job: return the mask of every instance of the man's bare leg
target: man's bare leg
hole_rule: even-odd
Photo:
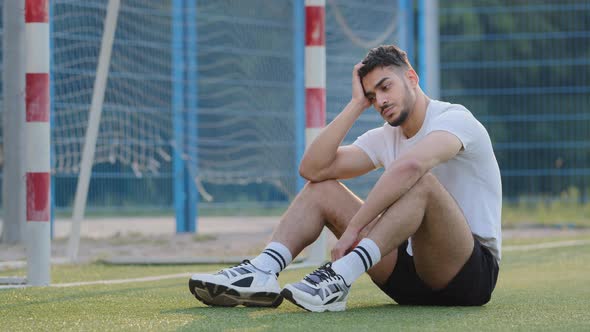
[[[423,281],[434,290],[444,288],[456,275],[471,255],[474,243],[472,235],[462,212],[451,196],[430,172],[423,176],[399,199],[391,205],[363,231],[368,231],[368,236],[360,235],[363,239],[352,251],[336,261],[330,266],[321,267],[298,283],[284,285],[281,295],[289,301],[307,310],[316,312],[345,310],[348,291],[353,281],[367,271],[378,285],[384,287],[397,262],[397,249],[404,241],[411,237],[416,271]],[[330,224],[341,231],[349,222],[332,219]],[[325,197],[332,192],[343,192],[332,188],[330,192],[325,185],[321,197]],[[373,266],[381,268],[377,271],[369,269]]]
[[[433,289],[442,289],[450,282],[467,261],[472,252],[474,244],[472,233],[461,210],[453,198],[432,173],[427,173],[405,194],[388,209],[370,231],[368,237],[376,243],[382,254],[395,250],[407,239],[411,236],[414,261],[417,273],[423,281]]]
[[[445,287],[461,268],[470,256],[474,245],[471,231],[459,207],[452,197],[431,173],[427,173],[403,196],[377,219],[367,226],[360,236],[372,239],[379,247],[383,257],[380,262],[367,272],[378,285],[383,285],[394,270],[397,255],[397,248],[411,236],[417,274],[433,289],[439,289]],[[325,225],[339,238],[363,202],[338,181],[326,181],[317,183],[309,183],[296,198],[284,215],[273,237],[273,241],[281,242],[290,249],[294,257],[316,239]]]
[[[316,183],[308,183],[295,199],[283,216],[273,236],[271,241],[281,243],[289,249],[294,257],[300,253],[304,248],[314,242],[320,234],[325,225],[339,238],[345,230],[349,222],[363,204],[362,200],[352,193],[346,186],[335,180],[329,180]],[[377,284],[381,285],[385,283],[393,271],[398,252],[394,250],[367,272]],[[368,232],[378,220],[376,220],[364,229],[360,237],[366,236]]]
[[[189,284],[190,291],[196,298],[205,304],[216,306],[233,306],[237,305],[275,307],[282,303],[281,290],[276,274],[286,267],[293,257],[300,253],[303,249],[317,238],[325,224],[335,232],[336,236],[340,236],[351,218],[361,206],[362,202],[341,184],[335,181],[308,184],[296,198],[284,215],[276,230],[272,240],[258,256],[250,261],[245,261],[238,265],[224,269],[216,274],[200,273],[192,275]]]

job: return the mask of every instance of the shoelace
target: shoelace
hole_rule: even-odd
[[[316,285],[320,282],[324,281],[341,279],[341,277],[334,272],[331,267],[331,263],[326,263],[326,264],[322,266],[306,276],[304,279],[312,284]],[[315,279],[311,277],[314,276],[318,278],[319,282],[314,280]]]
[[[227,268],[221,270],[216,273],[217,274],[223,274],[223,271],[228,270],[234,269],[243,266],[248,265],[252,265],[248,259],[245,259],[240,263],[234,266]]]

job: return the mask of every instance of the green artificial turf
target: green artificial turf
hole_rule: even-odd
[[[491,302],[483,307],[411,307],[399,306],[377,289],[365,275],[355,283],[348,301],[348,311],[336,313],[309,313],[285,301],[278,309],[254,308],[213,308],[202,305],[188,292],[187,277],[160,281],[58,288],[53,287],[0,290],[0,330],[13,331],[39,330],[130,331],[178,330],[189,331],[421,331],[437,330],[458,331],[590,331],[590,245],[577,246],[529,251],[506,252],[502,261],[499,282]],[[134,266],[125,267],[94,264],[82,266],[58,266],[53,268],[53,283],[129,278],[197,271],[216,271],[220,266],[176,266],[156,267]],[[279,279],[282,284],[299,280],[310,270],[284,270]]]

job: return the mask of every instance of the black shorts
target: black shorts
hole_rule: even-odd
[[[383,291],[400,305],[429,305],[452,306],[479,306],[488,302],[495,287],[499,270],[497,262],[488,249],[481,244],[478,240],[474,238],[474,248],[470,257],[463,267],[445,288],[440,290],[433,290],[422,281],[416,272],[413,259],[406,251],[408,242],[403,243],[398,249],[398,255],[395,268],[385,285],[379,286]]]

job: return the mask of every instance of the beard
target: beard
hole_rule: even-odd
[[[405,107],[404,108],[400,113],[398,117],[394,120],[387,123],[393,127],[397,127],[404,123],[407,119],[409,115],[410,111],[410,109]]]
[[[412,110],[415,103],[415,99],[414,101],[411,100],[411,96],[407,83],[404,82],[405,90],[405,97],[403,103],[403,107],[398,117],[392,121],[387,123],[393,127],[397,127],[404,123],[407,119]]]

